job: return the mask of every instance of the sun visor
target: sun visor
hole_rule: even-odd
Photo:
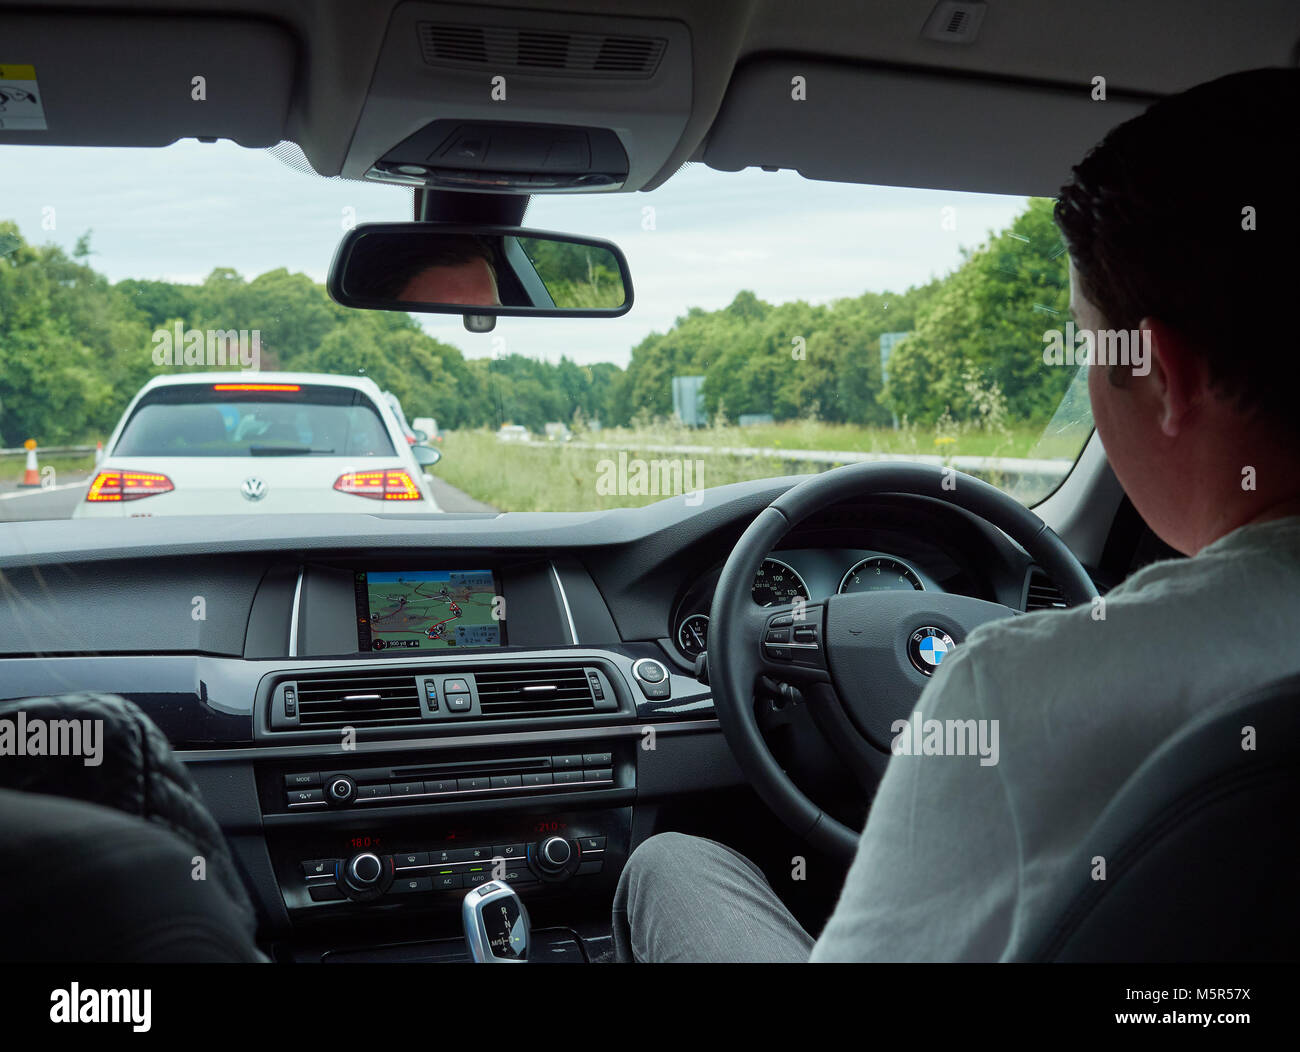
[[[1141,112],[1153,100],[1109,92],[1107,101],[1092,101],[1090,83],[1071,88],[1001,83],[993,80],[859,66],[787,57],[766,57],[748,61],[734,74],[702,155],[709,167],[730,172],[756,165],[792,169],[811,179],[1034,196],[1053,196],[1069,176],[1070,168],[1111,128]]]
[[[0,12],[0,144],[159,147],[187,137],[230,139],[246,147],[269,147],[283,139],[297,53],[294,37],[277,24],[259,19],[170,15],[97,15],[69,12]]]

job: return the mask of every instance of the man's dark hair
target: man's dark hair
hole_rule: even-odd
[[[353,295],[370,298],[397,300],[404,288],[415,275],[431,267],[458,266],[480,260],[487,262],[495,278],[496,270],[493,250],[485,239],[473,235],[426,233],[417,231],[396,236],[385,234],[361,237],[353,249],[349,264],[348,292]]]
[[[1084,291],[1112,328],[1134,330],[1145,316],[1156,318],[1176,329],[1206,360],[1213,384],[1240,404],[1300,438],[1298,343],[1289,321],[1300,272],[1300,183],[1296,123],[1300,108],[1300,69],[1259,69],[1226,76],[1157,102],[1142,114],[1114,128],[1073,170],[1072,180],[1061,189],[1054,213]]]

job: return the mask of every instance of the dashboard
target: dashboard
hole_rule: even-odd
[[[597,513],[409,516],[333,515],[13,523],[0,534],[0,701],[92,690],[132,700],[160,727],[192,773],[250,885],[265,931],[302,949],[301,932],[423,910],[449,925],[460,896],[498,860],[533,908],[609,899],[629,851],[655,827],[655,815],[708,789],[741,789],[745,783],[716,721],[708,686],[694,676],[694,657],[707,646],[708,611],[725,558],[754,517],[798,479],[769,479],[706,490],[699,506],[676,501]],[[758,605],[822,599],[846,591],[911,588],[967,594],[1024,609],[1034,571],[1026,554],[993,527],[939,500],[899,495],[827,509],[793,529],[762,566],[750,590]],[[362,853],[376,856],[361,869],[378,874],[362,888],[355,863]],[[650,727],[657,747],[643,747]]]

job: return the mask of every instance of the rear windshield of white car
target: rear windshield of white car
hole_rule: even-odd
[[[351,458],[394,455],[394,448],[375,405],[363,392],[348,388],[291,384],[261,385],[233,382],[228,384],[180,385],[159,388],[148,393],[136,407],[111,455],[125,457],[204,457],[335,456]],[[278,386],[281,390],[239,389]]]

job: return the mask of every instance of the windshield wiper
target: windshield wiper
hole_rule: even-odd
[[[309,455],[326,455],[334,453],[334,449],[316,449],[308,446],[296,445],[298,446],[280,445],[273,446],[267,445],[251,445],[248,452],[252,456],[286,456]]]

